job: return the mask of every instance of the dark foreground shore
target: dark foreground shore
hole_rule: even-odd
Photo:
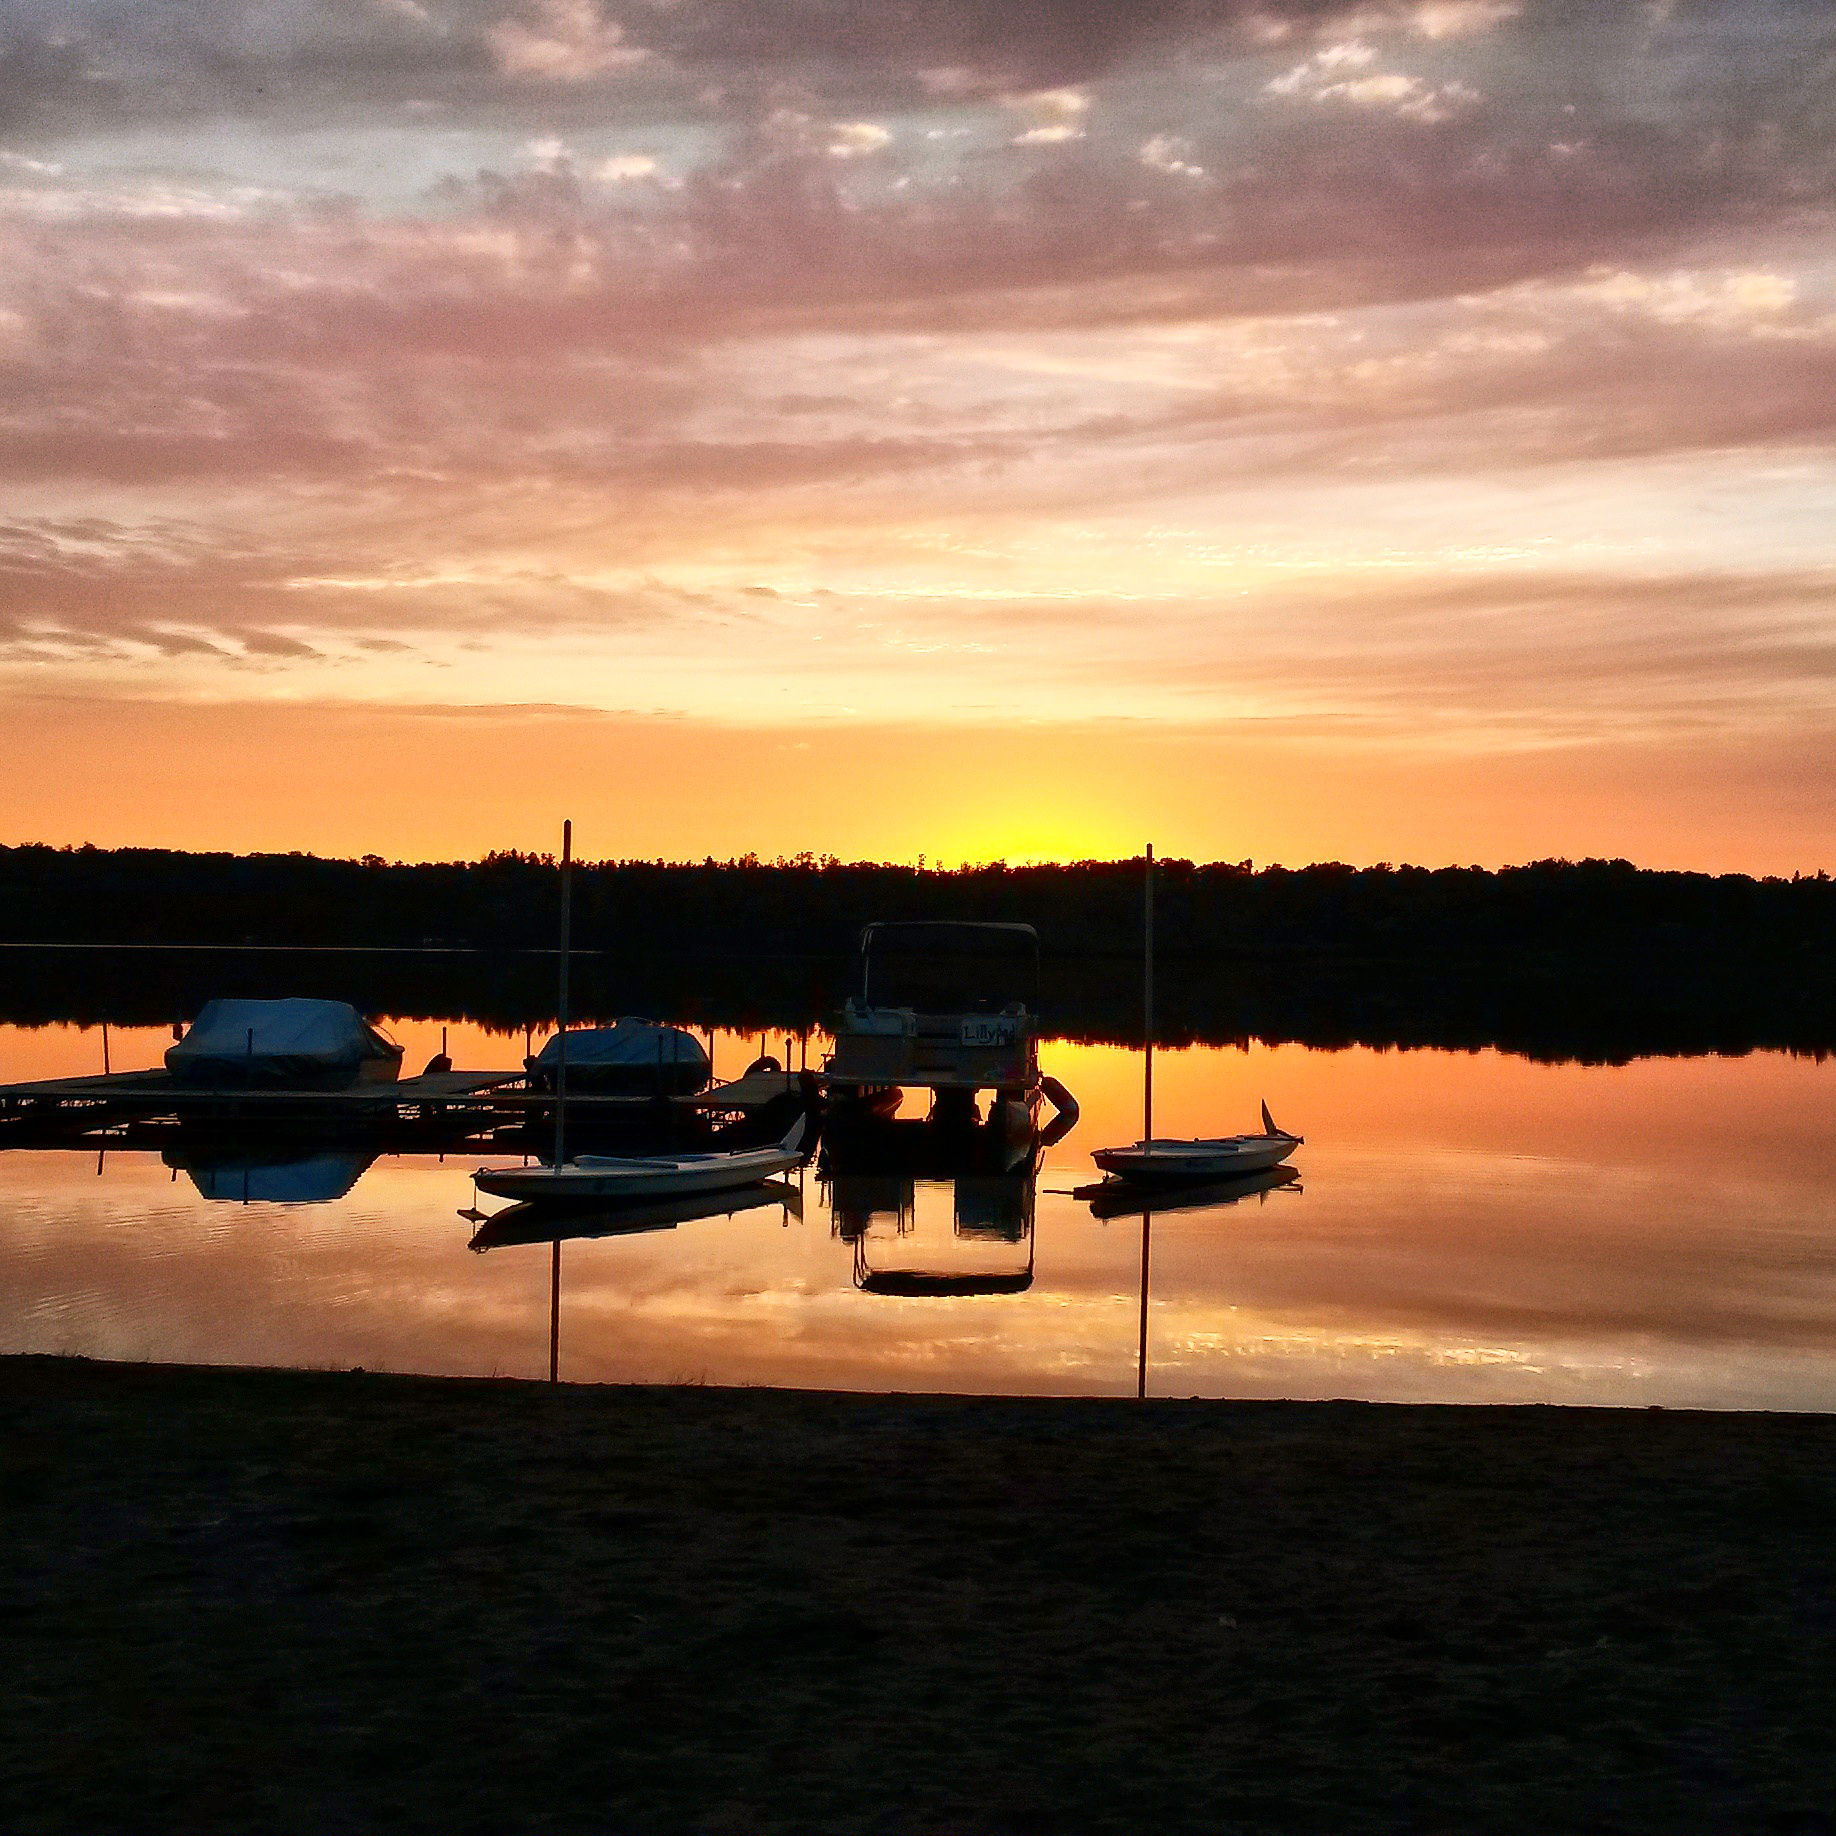
[[[17,1836],[114,1832],[881,1833],[891,1836],[1094,1836],[1094,1832],[1729,1833],[1836,1831],[1836,1418],[1280,1404],[1033,1402],[576,1388],[379,1376],[182,1369],[3,1359],[0,1818]]]

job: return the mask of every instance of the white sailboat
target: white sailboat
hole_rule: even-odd
[[[1265,1102],[1262,1106],[1263,1132],[1197,1139],[1146,1138],[1128,1146],[1096,1150],[1092,1159],[1106,1173],[1138,1183],[1206,1181],[1263,1171],[1286,1161],[1305,1138],[1276,1127]]]
[[[479,1191],[510,1199],[561,1202],[644,1200],[715,1192],[742,1187],[794,1170],[802,1161],[807,1118],[799,1116],[778,1144],[755,1149],[637,1156],[582,1155],[556,1166],[478,1169],[473,1180]]]
[[[1144,914],[1144,1106],[1142,1139],[1128,1145],[1094,1150],[1091,1158],[1107,1175],[1136,1184],[1177,1183],[1220,1180],[1264,1171],[1285,1162],[1305,1138],[1277,1127],[1265,1101],[1261,1106],[1263,1129],[1260,1133],[1186,1139],[1156,1137],[1153,1131],[1154,939],[1154,850],[1150,843],[1145,852]]]
[[[571,948],[571,821],[564,823],[561,868],[560,956],[556,1048],[552,1063],[555,1092],[555,1142],[552,1165],[480,1168],[473,1175],[478,1191],[520,1201],[570,1204],[646,1200],[702,1194],[743,1187],[793,1169],[801,1163],[808,1117],[799,1115],[779,1143],[753,1149],[632,1156],[581,1155],[570,1160],[565,1149],[568,1070],[569,968]]]

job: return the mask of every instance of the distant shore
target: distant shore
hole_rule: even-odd
[[[1156,1000],[1161,1044],[1297,1043],[1319,1048],[1496,1049],[1550,1062],[1622,1062],[1649,1055],[1738,1054],[1755,1050],[1836,1053],[1836,1005],[1827,964],[1752,953],[1738,961],[1662,952],[1634,957],[1604,951],[1591,957],[1532,952],[1388,958],[1302,954],[1168,957]],[[374,1017],[475,1023],[510,1033],[552,1025],[555,991],[554,951],[543,946],[389,948],[326,946],[303,950],[280,945],[13,945],[0,946],[0,1024],[158,1026],[189,1021],[209,998],[307,995],[349,1001]],[[637,1012],[696,1026],[794,1033],[829,1024],[859,982],[859,957],[851,952],[645,950],[630,944],[582,952],[573,965],[575,1015],[590,1022]],[[1136,953],[1046,954],[1039,1003],[1048,1033],[1091,1044],[1140,1043],[1139,963]]]
[[[0,1359],[8,1559],[0,1575],[11,1704],[0,1731],[20,1836],[127,1831],[602,1831],[657,1836],[866,1831],[893,1836],[1093,1836],[1109,1832],[1828,1832],[1836,1786],[1836,1417],[1279,1403],[1027,1401],[626,1387]]]

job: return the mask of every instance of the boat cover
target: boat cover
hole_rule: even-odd
[[[197,1084],[325,1085],[354,1082],[363,1077],[394,1078],[403,1052],[345,1002],[307,998],[288,998],[275,1000],[219,999],[208,1002],[183,1038],[165,1053],[166,1066],[176,1079]]]
[[[566,1033],[568,1078],[587,1088],[597,1085],[646,1092],[661,1088],[672,1095],[697,1091],[706,1083],[710,1069],[708,1055],[701,1041],[686,1030],[636,1017],[624,1017],[611,1027],[573,1029]],[[552,1085],[559,1056],[558,1037],[549,1038],[538,1053],[524,1062],[534,1080]]]

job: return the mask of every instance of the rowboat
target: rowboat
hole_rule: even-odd
[[[1276,1128],[1265,1104],[1262,1110],[1264,1129],[1261,1133],[1198,1139],[1149,1138],[1124,1147],[1096,1150],[1091,1157],[1105,1173],[1137,1184],[1215,1181],[1265,1170],[1286,1161],[1305,1138]]]
[[[554,1166],[479,1169],[473,1176],[478,1191],[518,1200],[577,1203],[669,1198],[742,1187],[791,1171],[802,1163],[807,1117],[799,1115],[779,1144],[753,1149],[632,1157],[584,1155]]]

